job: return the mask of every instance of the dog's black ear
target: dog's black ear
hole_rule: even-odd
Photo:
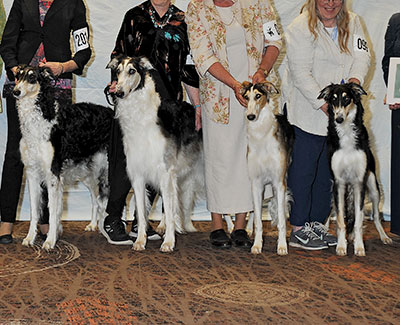
[[[328,99],[330,95],[332,90],[333,90],[334,84],[332,84],[328,86],[321,90],[321,91],[318,97],[316,98],[319,99],[323,99],[327,100]]]
[[[19,80],[21,76],[21,73],[23,70],[27,65],[25,64],[19,64],[17,67],[15,75],[15,77],[18,81]]]
[[[271,94],[279,94],[279,91],[273,83],[266,81],[265,80],[262,84],[262,88],[266,93]]]
[[[116,70],[119,64],[122,60],[124,57],[123,53],[118,55],[113,57],[109,62],[106,67],[106,69]]]
[[[350,84],[349,82],[349,85],[354,92],[354,93],[360,97],[363,95],[367,95],[367,94],[363,88],[359,85],[355,83],[351,82]]]
[[[243,81],[245,82],[242,82],[241,93],[242,97],[253,85],[253,84],[247,81]]]
[[[55,77],[50,68],[46,67],[42,67],[40,68],[39,69],[39,74],[41,79],[50,82],[55,80]]]

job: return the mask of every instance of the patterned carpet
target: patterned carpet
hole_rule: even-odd
[[[172,253],[163,253],[159,251],[160,242],[148,242],[145,252],[135,252],[128,246],[110,246],[101,234],[84,232],[86,222],[64,222],[64,234],[54,250],[49,253],[40,249],[41,241],[33,248],[22,247],[21,242],[28,229],[28,222],[17,223],[15,229],[16,244],[0,246],[0,324],[352,324],[400,324],[400,268],[399,257],[400,237],[390,235],[394,241],[392,245],[386,246],[381,243],[372,222],[366,221],[365,236],[367,257],[355,257],[350,244],[348,257],[337,257],[334,248],[317,252],[310,252],[289,248],[289,255],[282,257],[276,255],[276,231],[272,229],[269,222],[264,223],[264,249],[262,254],[255,256],[241,249],[220,250],[210,247],[208,240],[209,222],[194,223],[201,232],[178,236],[176,250]],[[389,225],[384,223],[386,231]]]

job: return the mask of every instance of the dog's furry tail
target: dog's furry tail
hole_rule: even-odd
[[[354,198],[354,192],[352,186],[348,185],[346,186],[345,195],[345,217],[346,231],[347,235],[352,233],[354,228],[355,220]]]

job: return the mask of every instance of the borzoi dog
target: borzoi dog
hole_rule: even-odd
[[[251,182],[254,207],[254,214],[255,236],[254,243],[251,249],[252,254],[257,254],[261,253],[262,247],[262,202],[264,189],[266,184],[270,183],[273,188],[274,196],[268,205],[274,224],[277,224],[278,232],[278,238],[277,253],[285,256],[288,252],[286,238],[286,217],[288,213],[288,203],[289,197],[287,185],[287,172],[290,161],[294,138],[294,130],[284,115],[275,115],[269,102],[270,95],[278,93],[278,91],[273,84],[269,82],[259,83],[254,85],[244,81],[242,95],[248,102],[246,113],[248,122],[248,154],[247,158],[249,175]]]
[[[135,194],[136,206],[138,214],[138,236],[133,246],[134,250],[144,250],[146,242],[147,212],[145,205],[145,185],[149,184],[161,192],[165,210],[165,235],[160,250],[164,252],[172,252],[175,245],[175,227],[178,232],[187,231],[196,231],[190,218],[196,193],[204,192],[202,147],[201,136],[195,129],[195,112],[193,107],[187,103],[179,104],[168,98],[168,93],[159,74],[145,57],[134,58],[118,56],[111,60],[107,67],[112,69],[116,74],[117,79],[116,90],[116,116],[119,121],[123,136],[123,143],[127,161],[127,172]],[[181,218],[183,214],[183,228]]]
[[[372,202],[374,222],[383,244],[391,243],[391,239],[386,235],[381,223],[379,213],[379,204],[380,194],[375,172],[375,160],[369,145],[368,133],[363,123],[363,117],[364,109],[361,102],[361,95],[367,95],[362,87],[354,83],[347,84],[332,84],[323,89],[318,98],[323,98],[328,104],[329,121],[327,143],[329,161],[334,179],[333,193],[337,217],[337,228],[338,242],[336,250],[337,255],[347,255],[346,227],[347,223],[347,234],[354,230],[352,235],[354,239],[354,254],[358,256],[365,256],[365,252],[362,235],[363,223],[363,212],[365,193],[367,189]]]
[[[37,225],[41,209],[41,183],[48,188],[49,228],[47,238],[43,244],[44,249],[53,249],[56,243],[58,235],[62,233],[61,219],[63,204],[62,199],[64,185],[82,181],[90,191],[92,202],[92,220],[85,230],[95,230],[97,226],[97,218],[104,213],[108,192],[108,170],[107,151],[111,124],[113,116],[111,109],[94,104],[82,103],[67,105],[61,99],[55,100],[54,76],[48,68],[26,67],[20,67],[16,76],[17,82],[13,92],[16,99],[22,137],[20,144],[21,158],[25,166],[29,189],[31,213],[31,219],[29,231],[22,244],[26,246],[33,245],[36,237]]]

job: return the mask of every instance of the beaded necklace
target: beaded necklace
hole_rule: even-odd
[[[171,5],[161,21],[157,21],[155,16],[155,12],[153,8],[151,7],[149,7],[149,14],[153,24],[155,28],[161,28],[161,29],[168,24],[169,21],[172,16],[172,12],[173,10]]]

